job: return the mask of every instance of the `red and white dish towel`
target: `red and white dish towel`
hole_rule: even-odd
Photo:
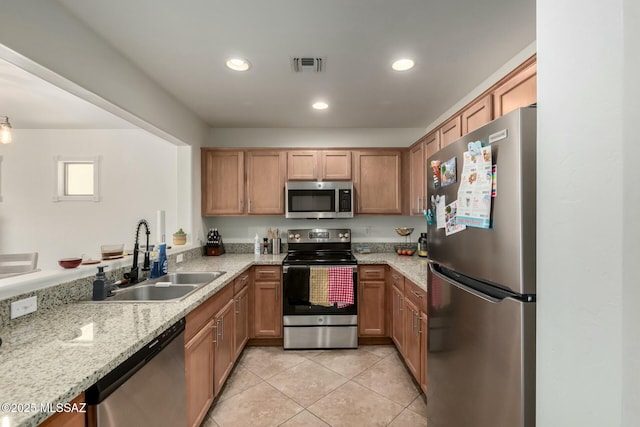
[[[343,308],[348,306],[354,304],[353,270],[351,267],[330,267],[328,273],[328,298],[330,303],[337,303],[337,308]]]

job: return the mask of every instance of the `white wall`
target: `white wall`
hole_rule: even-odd
[[[638,203],[637,132],[637,100],[640,95],[637,83],[624,87],[623,74],[629,83],[638,76],[637,59],[640,42],[637,29],[623,30],[623,0],[570,1],[537,0],[538,50],[538,281],[537,426],[640,426],[638,411],[638,312],[639,308],[637,271]],[[623,92],[630,96],[627,107],[635,101],[635,112],[626,111],[627,123],[623,121]],[[624,44],[634,57],[633,65],[624,59]],[[628,409],[622,418],[622,399],[628,406],[633,404],[636,409]],[[633,249],[634,258],[630,259],[624,249]],[[635,19],[629,27],[637,26],[637,4]]]
[[[178,200],[177,147],[142,130],[23,130],[15,129],[13,144],[0,146],[0,156],[4,157],[0,168],[3,200],[0,204],[0,253],[29,252],[38,251],[40,268],[57,268],[58,258],[86,255],[99,257],[101,244],[124,243],[127,248],[133,248],[135,227],[139,219],[146,218],[151,226],[151,242],[156,241],[156,210],[166,210],[166,232],[169,242],[171,234],[182,224],[177,222]],[[54,171],[54,159],[55,155],[68,156],[88,156],[101,155],[102,202],[52,202]]]
[[[640,142],[637,119],[640,115],[640,44],[640,3],[636,0],[624,0],[624,80],[624,105],[625,109],[623,127],[623,192],[626,203],[623,213],[623,225],[625,229],[623,236],[623,310],[622,349],[623,399],[622,426],[629,427],[640,425],[640,341],[639,329],[640,325],[640,261],[640,191],[637,186],[640,181],[640,170],[637,159],[640,159]]]
[[[0,50],[5,59],[68,90],[149,131],[169,140],[191,144],[199,144],[207,138],[208,126],[194,114],[91,30],[71,15],[58,2],[45,0],[3,1],[0,17],[0,42],[17,54],[13,54],[5,49]]]
[[[330,147],[334,148],[365,147],[408,147],[425,134],[424,128],[213,128],[210,133],[210,137],[207,146],[214,147],[249,147],[253,148],[274,147],[299,148],[309,147],[314,148]]]

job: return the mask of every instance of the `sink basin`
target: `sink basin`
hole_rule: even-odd
[[[217,272],[181,272],[169,273],[158,278],[149,280],[149,283],[166,282],[170,282],[173,284],[178,284],[182,285],[189,284],[199,284],[208,283],[225,274],[225,272],[215,271]]]
[[[172,285],[164,287],[160,287],[155,285],[142,285],[117,291],[114,296],[108,298],[109,300],[116,301],[161,301],[176,300],[184,297],[199,288],[203,284],[199,285],[189,284],[191,285]]]
[[[96,302],[117,302],[134,301],[139,302],[180,301],[199,289],[226,273],[223,271],[217,271],[213,272],[181,272],[169,273],[158,278],[150,279],[143,282],[127,288],[115,290],[113,295],[102,301]]]

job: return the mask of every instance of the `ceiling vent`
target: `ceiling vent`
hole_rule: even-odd
[[[325,57],[318,57],[308,56],[306,57],[298,56],[296,57],[291,57],[292,68],[294,72],[303,72],[305,71],[320,72],[324,71],[325,63]]]

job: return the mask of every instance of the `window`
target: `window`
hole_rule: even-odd
[[[53,201],[100,201],[99,187],[100,167],[100,156],[81,158],[68,158],[59,156],[54,158],[56,175],[55,184],[55,193],[53,197]]]

